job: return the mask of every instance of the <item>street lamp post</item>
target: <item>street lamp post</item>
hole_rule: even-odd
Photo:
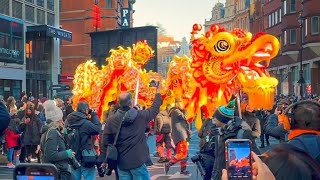
[[[300,96],[302,99],[304,95],[303,90],[303,85],[306,83],[303,76],[303,63],[302,65],[303,57],[303,41],[302,43],[303,39],[303,24],[305,19],[302,15],[302,12],[300,12],[298,19],[298,21],[300,29],[300,69],[299,73],[300,77],[299,76],[298,84],[300,84]]]

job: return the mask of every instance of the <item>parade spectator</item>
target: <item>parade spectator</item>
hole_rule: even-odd
[[[175,164],[180,161],[180,174],[186,175],[189,176],[190,174],[186,169],[187,164],[188,152],[188,144],[187,140],[190,138],[191,134],[190,125],[187,119],[182,100],[180,98],[176,98],[175,101],[175,107],[171,108],[169,115],[170,115],[172,124],[172,138],[176,148],[175,151],[175,156],[171,158],[169,162],[165,164],[165,170],[166,174],[167,174],[171,166]]]
[[[161,163],[167,162],[172,158],[172,154],[171,150],[173,150],[172,140],[171,136],[172,128],[171,118],[170,118],[169,114],[171,107],[171,105],[167,105],[165,110],[161,111],[160,112],[157,116],[155,120],[154,128],[156,135],[156,139],[157,153],[158,151],[160,158],[159,156],[158,162]],[[165,158],[164,149],[163,143],[165,145],[166,151],[166,156]]]
[[[17,110],[16,102],[13,96],[9,96],[7,100],[7,107],[11,117],[13,119],[17,116],[18,108]]]
[[[3,132],[8,126],[10,122],[10,115],[6,107],[3,103],[4,102],[0,102],[0,136]]]
[[[21,121],[24,116],[25,116],[26,112],[25,109],[26,111],[27,104],[32,105],[32,104],[31,102],[27,102],[29,101],[25,98],[24,97],[21,101],[21,102],[18,103],[17,110],[18,108],[17,116]]]
[[[19,128],[23,133],[22,137],[22,141],[25,147],[25,152],[27,157],[27,161],[30,162],[33,155],[36,155],[37,157],[38,162],[40,162],[40,152],[39,154],[40,148],[40,142],[42,123],[38,116],[35,113],[34,107],[32,103],[29,103],[26,108],[25,112],[25,116],[22,118],[22,122]]]
[[[19,119],[11,119],[8,127],[5,131],[5,136],[7,151],[8,149],[7,158],[8,161],[7,166],[9,168],[13,168],[16,166],[12,163],[15,162],[12,160],[16,160],[16,156],[14,156],[14,149],[17,145],[18,147],[18,141],[20,137],[20,135],[17,131],[18,128],[17,128],[19,121]]]
[[[45,108],[45,112],[46,118],[50,123],[48,127],[48,130],[43,133],[41,140],[42,147],[41,148],[43,152],[41,157],[43,157],[42,162],[46,163],[50,163],[54,164],[57,168],[59,173],[59,180],[70,180],[72,176],[70,170],[69,172],[69,167],[68,163],[69,159],[74,158],[75,154],[71,149],[67,149],[64,139],[64,129],[63,114],[60,108],[57,107],[52,100],[49,100],[44,103]]]
[[[69,95],[66,100],[65,109],[65,118],[74,111],[72,106],[73,104],[72,99]]]
[[[229,139],[250,139],[252,143],[252,148],[255,153],[260,155],[260,152],[256,145],[254,139],[256,138],[251,134],[253,134],[250,126],[244,121],[238,117],[234,117],[235,111],[235,100],[231,100],[227,106],[221,106],[216,109],[214,113],[213,118],[215,120],[217,127],[220,127],[219,134],[216,138],[215,149],[215,159],[213,171],[212,176],[213,179],[218,180],[221,178],[221,173],[223,168],[225,168],[226,159],[225,158],[225,141]]]
[[[260,120],[256,117],[254,113],[254,109],[248,104],[246,104],[244,109],[242,111],[242,118],[250,127],[252,131],[252,136],[257,138],[260,137],[261,133]]]
[[[268,136],[265,132],[265,125],[267,120],[271,114],[271,112],[270,111],[266,111],[260,110],[256,112],[256,115],[260,121],[261,132],[260,139],[261,143],[260,148],[264,148],[265,146],[265,142],[266,140],[266,145],[268,146],[270,145],[269,138],[269,134]]]
[[[79,149],[72,149],[76,154],[76,159],[82,164],[81,168],[73,169],[73,172],[75,176],[76,180],[81,180],[82,175],[86,179],[95,179],[96,174],[95,173],[95,166],[96,162],[92,163],[90,158],[90,162],[82,155],[84,151],[92,153],[96,153],[94,149],[93,136],[98,135],[101,129],[100,121],[96,113],[91,110],[87,102],[78,102],[76,111],[75,111],[68,115],[67,119],[65,123],[65,127],[69,129],[74,129],[78,131],[80,140]]]
[[[114,115],[110,117],[106,124],[104,131],[104,146],[107,148],[109,144],[113,144],[116,134],[120,125],[121,127],[118,139],[116,145],[118,152],[118,162],[119,175],[120,179],[135,180],[141,179],[146,180],[151,179],[145,163],[148,160],[149,156],[148,146],[146,141],[145,132],[147,123],[156,117],[159,112],[159,109],[162,103],[160,91],[161,89],[161,84],[157,88],[155,98],[153,103],[151,107],[147,109],[143,110],[136,110],[133,106],[133,99],[131,93],[127,92],[125,93],[121,93],[119,97],[119,103],[120,107]]]
[[[292,112],[288,115],[291,122],[291,124],[288,136],[287,134],[288,143],[305,151],[319,163],[320,163],[320,104],[316,102],[309,100],[304,100],[306,101],[301,101],[297,103],[290,106],[286,111],[290,111]]]
[[[204,121],[203,122],[202,126],[198,133],[198,135],[200,139],[200,145],[199,143],[200,151],[200,162],[202,165],[205,171],[205,176],[202,178],[205,180],[209,180],[211,179],[214,163],[215,142],[215,136],[216,124],[214,120],[212,119],[208,119]]]
[[[313,180],[320,179],[320,164],[315,161],[310,155],[298,148],[293,145],[287,144],[280,144],[275,147],[265,155],[264,163],[267,165],[277,180],[283,180],[287,179],[294,180]]]

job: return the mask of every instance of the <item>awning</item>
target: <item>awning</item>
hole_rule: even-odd
[[[38,25],[36,26],[27,26],[27,32],[46,32],[46,35],[51,37],[58,38],[68,41],[72,42],[72,32],[62,29],[61,29],[47,25]]]

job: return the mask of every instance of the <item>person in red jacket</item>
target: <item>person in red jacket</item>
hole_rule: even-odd
[[[15,165],[13,163],[13,159],[14,149],[18,144],[18,139],[20,138],[20,134],[17,133],[17,120],[15,119],[11,119],[11,120],[8,127],[5,131],[5,135],[7,150],[8,148],[7,159],[8,160],[7,167],[10,168],[15,168]]]

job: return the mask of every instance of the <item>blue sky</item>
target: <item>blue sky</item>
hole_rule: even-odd
[[[134,18],[133,25],[135,27],[143,26],[149,23],[155,24],[160,23],[167,30],[167,34],[175,37],[175,40],[180,40],[184,37],[187,37],[188,41],[190,38],[190,33],[192,29],[193,24],[197,23],[204,24],[206,18],[208,21],[211,17],[211,12],[213,5],[219,1],[217,0],[137,0],[133,8],[135,11],[133,18]],[[223,4],[226,0],[220,0]]]
[[[229,151],[230,153],[230,150],[235,149],[236,149],[236,158],[239,160],[245,157],[249,157],[248,156],[250,152],[250,148],[230,148]]]

